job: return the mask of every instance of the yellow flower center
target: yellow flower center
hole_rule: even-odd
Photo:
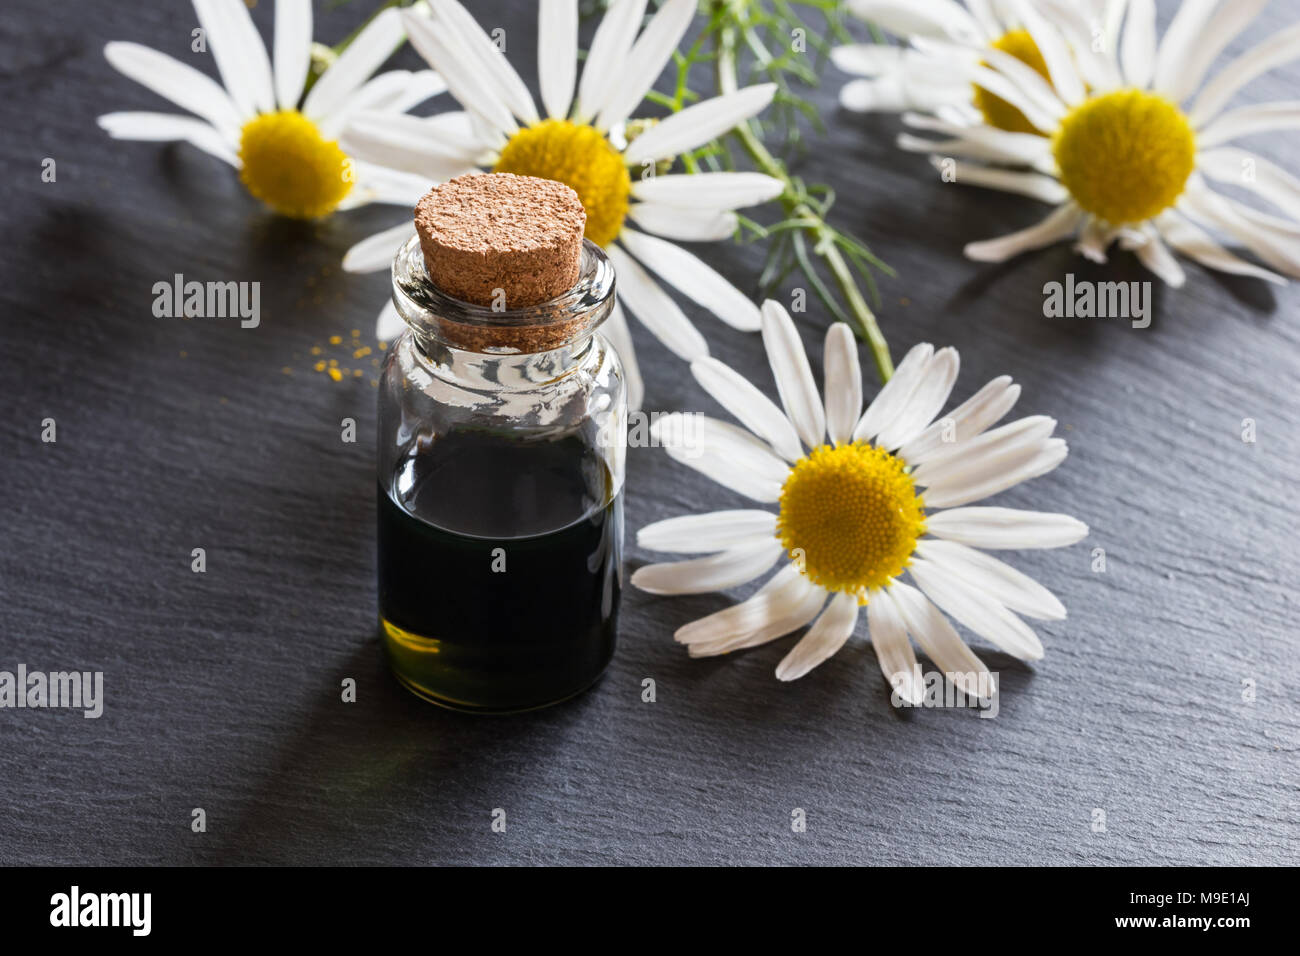
[[[575,190],[587,213],[586,237],[599,246],[606,246],[619,236],[628,208],[631,180],[622,156],[604,136],[591,126],[558,119],[548,119],[515,132],[504,147],[492,171],[531,176],[559,181]]]
[[[782,489],[776,534],[795,563],[812,582],[827,589],[855,594],[865,604],[867,590],[883,586],[906,568],[919,536],[924,533],[924,507],[902,460],[871,444],[858,443],[835,446],[822,445],[795,463]]]
[[[975,84],[974,89],[974,105],[978,108],[989,125],[1009,132],[1038,133],[1037,129],[1016,106]],[[1044,57],[1029,32],[1023,28],[1009,32],[992,44],[993,48],[1006,53],[1032,68],[1050,83],[1050,76]]]
[[[1053,137],[1053,149],[1060,180],[1080,207],[1112,225],[1145,221],[1175,203],[1195,165],[1195,136],[1184,114],[1170,101],[1156,94],[1126,88],[1086,100],[1066,115]]]
[[[316,218],[330,214],[348,194],[353,186],[352,162],[333,140],[324,140],[317,126],[294,109],[257,115],[242,127],[239,154],[241,163],[240,178],[250,193],[282,215],[302,219]]]

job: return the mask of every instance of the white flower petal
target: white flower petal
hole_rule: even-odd
[[[646,9],[646,0],[612,0],[596,30],[583,70],[574,111],[575,122],[586,122],[596,115],[603,106],[612,88],[612,80],[624,66]]]
[[[1000,15],[994,10],[992,0],[965,0],[965,5],[976,25],[982,40],[982,45],[989,45],[1007,31]],[[1005,13],[1005,7],[1001,11]]]
[[[998,559],[974,549],[954,542],[926,539],[918,543],[917,554],[931,561],[945,572],[963,580],[971,589],[982,593],[1013,611],[1041,620],[1060,620],[1066,617],[1066,609],[1054,595],[1039,583]]]
[[[636,138],[623,153],[628,165],[639,166],[643,161],[667,159],[708,142],[762,111],[772,101],[777,85],[769,83],[750,86],[697,103],[669,116]]]
[[[780,455],[790,462],[796,460],[803,455],[799,440],[792,424],[783,412],[748,380],[717,359],[708,357],[691,363],[692,373],[701,386],[732,415],[759,438],[767,442]]]
[[[1088,217],[1079,232],[1074,248],[1079,253],[1091,261],[1104,264],[1107,260],[1106,250],[1118,232],[1114,227],[1110,227],[1095,217]]]
[[[480,83],[492,86],[498,98],[521,123],[530,124],[537,122],[540,118],[528,89],[507,57],[480,26],[466,8],[456,0],[427,0],[434,12],[435,25],[446,29],[449,33],[449,41],[454,44],[462,63],[476,65]]]
[[[541,0],[538,18],[538,68],[541,99],[548,116],[559,119],[567,118],[572,103],[575,85],[578,48],[578,0]]]
[[[1005,131],[982,125],[963,126],[923,114],[909,112],[902,115],[902,121],[910,127],[955,137],[957,141],[940,144],[930,141],[918,140],[914,151],[941,153],[1000,162],[1033,165],[1051,154],[1050,138],[1036,134]]]
[[[1082,211],[1071,201],[1060,207],[1039,223],[1025,229],[997,238],[967,244],[964,250],[966,256],[977,261],[1000,262],[1026,251],[1041,248],[1073,234],[1082,217]]]
[[[600,330],[614,348],[621,361],[627,386],[629,411],[640,411],[644,395],[644,383],[641,375],[634,345],[622,306],[616,299],[613,309]]]
[[[1170,208],[1158,218],[1157,223],[1162,235],[1174,249],[1207,267],[1227,273],[1256,277],[1284,286],[1287,282],[1284,277],[1247,261],[1229,252],[1220,245],[1206,232]]]
[[[1031,35],[1045,62],[1051,79],[1051,86],[1067,105],[1076,105],[1082,102],[1086,95],[1084,86],[1075,67],[1071,53],[1064,40],[1056,29],[1039,11],[1036,5],[1028,0],[1013,0],[1013,8],[1024,27]]]
[[[1050,141],[1044,137],[1028,134],[1005,133],[1005,137],[1022,136],[1036,140],[1032,149],[1033,157],[1010,155],[997,147],[981,141],[990,130],[978,127],[971,127],[967,135],[945,140],[934,140],[902,133],[896,137],[895,146],[904,151],[970,159],[994,163],[1019,163],[1037,168],[1045,165],[1051,160]],[[1026,154],[1032,150],[1025,149]]]
[[[105,59],[119,72],[155,93],[206,120],[228,138],[237,142],[242,118],[226,91],[212,79],[195,69],[153,49],[132,42],[114,41],[105,45]]]
[[[983,662],[967,647],[941,612],[919,591],[901,582],[894,581],[882,592],[890,598],[910,634],[940,670],[959,688],[970,697],[979,697],[981,688],[986,690],[992,687],[992,678]]]
[[[353,189],[339,204],[338,209],[355,208],[369,203],[390,204],[412,209],[430,186],[429,180],[425,177],[407,173],[355,159],[352,160],[356,181]]]
[[[378,341],[392,343],[402,335],[407,329],[407,325],[398,312],[390,297],[381,310],[376,323],[375,336]]]
[[[304,87],[310,63],[313,23],[311,0],[276,0],[273,47],[274,65],[273,76],[277,104],[281,110],[296,109]]]
[[[1196,90],[1209,67],[1222,50],[1261,12],[1268,0],[1234,0],[1222,4],[1215,0],[1190,0],[1181,5],[1165,33],[1159,52],[1152,87],[1176,103],[1183,101]]]
[[[776,677],[783,681],[790,681],[800,678],[839,651],[853,632],[858,616],[858,602],[856,596],[844,592],[833,596],[812,627],[779,664],[776,670]]]
[[[460,143],[449,137],[435,118],[367,111],[354,114],[339,139],[340,147],[354,158],[427,178],[432,182],[441,182],[472,170],[475,166],[475,156]]]
[[[640,529],[636,537],[638,546],[652,550],[685,553],[708,553],[722,551],[763,540],[775,540],[776,515],[769,511],[745,509],[678,516],[652,523]]]
[[[920,486],[942,485],[975,469],[991,466],[994,461],[1012,452],[1031,446],[1039,446],[1053,434],[1057,422],[1048,416],[1037,415],[1019,419],[965,442],[955,443],[917,467],[912,474],[913,480]]]
[[[924,593],[940,610],[970,630],[1020,660],[1037,660],[1042,658],[1044,652],[1041,642],[1031,628],[997,602],[968,587],[962,582],[931,563],[915,557],[909,566],[908,571]]]
[[[448,36],[426,16],[404,9],[401,13],[402,21],[412,46],[443,77],[452,95],[466,111],[476,117],[485,130],[495,137],[502,137],[513,133],[518,127],[509,109],[500,98],[495,87],[483,83],[477,72],[476,65],[463,57],[463,51],[453,46]]]
[[[831,441],[839,445],[853,441],[853,431],[862,412],[863,396],[862,378],[856,340],[852,330],[846,323],[838,322],[832,324],[827,333],[824,346],[824,383],[826,430]]]
[[[345,271],[356,273],[374,272],[389,269],[398,250],[412,236],[416,234],[413,223],[408,220],[398,225],[371,236],[353,245],[346,253],[342,264]]]
[[[1065,440],[1052,438],[1036,446],[1022,447],[978,466],[946,483],[928,488],[924,494],[926,508],[950,508],[984,499],[1030,479],[1048,473],[1059,465],[1067,456],[1068,448]]]
[[[1236,138],[1257,133],[1300,128],[1300,99],[1256,104],[1239,108],[1219,115],[1196,133],[1196,142],[1199,149],[1203,150],[1220,145]]]
[[[679,357],[689,362],[708,355],[708,346],[703,337],[668,294],[656,283],[634,259],[614,244],[604,250],[613,263],[618,277],[618,293],[629,311],[667,347]]]
[[[1129,0],[1124,28],[1120,41],[1120,62],[1125,81],[1131,86],[1141,89],[1148,87],[1155,67],[1156,57],[1156,14],[1154,0]]]
[[[967,162],[953,163],[952,181],[989,188],[1014,194],[1022,195],[1055,205],[1065,202],[1069,197],[1069,191],[1053,177],[1039,173],[989,167]],[[942,173],[947,174],[949,158],[936,155],[930,157],[931,164]]]
[[[759,308],[726,279],[694,255],[667,241],[624,227],[618,241],[641,262],[655,272],[660,278],[731,326],[741,331],[757,331],[760,326]]]
[[[802,342],[790,316],[779,302],[768,299],[762,306],[762,335],[769,362],[773,372],[782,406],[804,444],[810,449],[821,445],[825,434],[825,412]]]
[[[346,115],[365,110],[371,110],[398,114],[403,113],[433,97],[447,91],[447,84],[436,71],[427,69],[414,71],[396,70],[378,74],[347,98],[339,108]],[[471,136],[467,113],[458,112],[459,122],[465,131],[466,139]],[[443,112],[436,118],[441,120],[452,114]]]
[[[854,429],[853,441],[871,441],[901,414],[934,354],[933,346],[928,343],[917,343],[904,357],[889,380],[872,401]]]
[[[782,485],[789,473],[789,467],[765,444],[743,429],[701,414],[672,413],[659,418],[651,427],[652,436],[672,458],[698,471],[727,488],[758,501],[769,503],[779,500]]]
[[[780,180],[764,174],[752,172],[703,172],[692,174],[673,174],[657,175],[635,181],[632,187],[632,196],[644,202],[694,209],[733,210],[766,202],[781,195],[785,187]]]
[[[1247,216],[1246,209],[1215,193],[1199,181],[1193,180],[1178,201],[1177,209],[1199,223],[1223,230],[1240,241],[1263,261],[1284,274],[1300,277],[1300,241],[1294,233],[1271,224],[1257,215]]]
[[[1199,128],[1216,115],[1236,92],[1256,77],[1300,56],[1300,23],[1274,33],[1271,37],[1248,50],[1230,62],[1203,88],[1188,114],[1188,119],[1194,128]]]
[[[433,96],[446,91],[446,84],[434,70],[412,72],[396,70],[378,74],[346,97],[329,115],[318,120],[317,125],[323,137],[336,139],[356,115],[367,114],[373,115],[400,114]]]
[[[1138,258],[1147,268],[1172,287],[1177,288],[1185,283],[1185,272],[1161,240],[1155,230],[1149,225],[1144,224],[1141,233],[1144,241],[1138,242],[1122,237],[1120,241],[1123,248],[1132,250]]]
[[[723,552],[705,557],[643,566],[632,574],[631,583],[640,589],[655,594],[697,594],[734,587],[748,582],[768,571],[780,557],[783,551],[781,543],[774,538],[736,547]]]
[[[1300,220],[1300,180],[1283,169],[1262,157],[1248,151],[1232,147],[1222,147],[1214,149],[1203,149],[1197,154],[1196,167],[1203,174],[1213,180],[1245,188],[1274,204],[1288,216]]]
[[[786,635],[805,625],[817,615],[826,601],[827,592],[813,585],[791,565],[787,565],[748,600],[683,626],[675,633],[675,640],[688,646],[691,657],[714,656],[749,647],[754,647]]]
[[[207,43],[230,98],[244,117],[275,109],[275,99],[270,62],[263,42],[244,3],[239,0],[193,0],[198,22],[207,34]]]
[[[966,507],[927,513],[925,520],[927,532],[953,542],[990,550],[1056,548],[1073,544],[1088,534],[1087,525],[1068,515],[997,507]]]
[[[959,357],[955,349],[949,347],[937,351],[928,361],[915,388],[897,416],[881,430],[876,440],[877,444],[886,449],[895,449],[919,435],[931,422],[946,402],[956,381],[959,369]]]
[[[100,116],[96,122],[114,139],[157,142],[174,141],[185,141],[236,167],[240,165],[234,146],[210,124],[198,118],[171,114],[146,112],[119,112]]]
[[[1012,383],[1010,376],[1001,376],[992,380],[968,400],[945,416],[936,421],[916,438],[904,444],[896,453],[911,465],[918,465],[944,454],[956,445],[973,439],[1002,418],[1014,405],[1020,394],[1020,386]]]
[[[849,0],[848,7],[855,15],[887,32],[903,37],[915,35],[951,38],[974,44],[985,40],[983,32],[962,5],[951,0]]]
[[[1074,0],[1039,0],[1039,4],[1065,37],[1072,50],[1081,77],[1092,94],[1104,93],[1125,85],[1112,52],[1116,49],[1112,34],[1104,20],[1124,11],[1125,2],[1105,1],[1092,5],[1092,9],[1080,9],[1074,5]],[[1107,9],[1098,10],[1099,6]]]
[[[854,43],[837,46],[831,50],[831,59],[837,68],[846,73],[869,77],[876,77],[899,70],[906,49],[891,44]]]
[[[1018,93],[1029,99],[1043,118],[1057,121],[1066,114],[1067,108],[1062,102],[1060,96],[1036,70],[1010,54],[991,46],[984,48],[978,60],[963,61],[961,57],[962,51],[953,47],[951,43],[913,38],[913,44],[918,50],[933,55],[938,61],[955,60],[963,65],[956,71],[965,76],[971,76],[971,71],[980,66],[990,66],[1015,87]],[[934,67],[940,68],[937,62]]]
[[[856,79],[844,84],[839,90],[839,102],[844,109],[859,113],[880,112],[897,112],[909,109],[923,109],[928,107],[913,100],[897,75],[888,75],[875,79]]]
[[[881,671],[900,698],[912,704],[920,703],[924,695],[924,683],[917,680],[918,663],[907,637],[906,626],[893,600],[883,590],[871,590],[868,595],[867,613],[869,633]]]
[[[620,70],[610,76],[611,89],[595,120],[595,128],[604,131],[622,124],[642,101],[662,72],[686,32],[697,9],[697,0],[665,0],[635,42]]]
[[[679,207],[641,202],[630,206],[629,216],[635,223],[649,232],[665,237],[685,241],[717,241],[731,238],[738,226],[738,219],[734,212],[709,209],[686,209]]]
[[[1018,109],[1032,126],[1046,134],[1050,134],[1057,126],[1058,114],[1044,109],[1028,94],[1023,91],[1016,83],[1003,74],[981,63],[960,67],[972,83],[999,97]]]
[[[303,103],[302,113],[310,119],[317,120],[330,115],[351,94],[363,85],[394,52],[404,39],[405,33],[402,19],[396,9],[387,9],[370,21],[312,86]]]

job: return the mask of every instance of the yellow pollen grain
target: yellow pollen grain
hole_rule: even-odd
[[[1175,204],[1195,166],[1196,140],[1188,119],[1174,103],[1159,95],[1135,89],[1124,89],[1097,96],[1083,102],[1064,117],[1051,142],[1060,180],[1081,208],[1112,225],[1142,222]]]
[[[243,125],[241,132],[239,152],[241,180],[251,194],[279,213],[292,218],[315,219],[332,213],[352,189],[354,173],[351,161],[334,140],[325,140],[316,125],[294,109],[259,114]]]
[[[331,367],[327,372],[333,381],[338,382],[342,380],[342,373],[336,368]]]
[[[333,345],[337,345],[341,344],[342,340],[341,336],[337,335],[329,336],[329,344]]]
[[[828,590],[852,593],[865,603],[867,590],[884,586],[906,568],[919,537],[924,533],[924,507],[902,460],[870,444],[858,443],[836,446],[822,445],[795,463],[783,487],[776,533],[792,560],[812,582]]]
[[[578,195],[588,216],[584,235],[595,244],[605,246],[614,241],[620,232],[628,210],[631,180],[622,156],[604,136],[590,125],[573,123],[567,120],[548,119],[516,131],[504,146],[492,172],[532,176],[559,181],[571,187]]]

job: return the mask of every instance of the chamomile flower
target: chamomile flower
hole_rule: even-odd
[[[674,459],[775,510],[733,510],[671,518],[645,527],[638,534],[639,546],[707,556],[641,567],[631,583],[654,594],[695,594],[739,586],[765,574],[785,555],[791,559],[752,598],[679,628],[675,636],[695,656],[713,656],[766,643],[813,623],[777,668],[778,679],[795,680],[837,652],[852,634],[863,604],[880,668],[907,700],[919,703],[922,692],[908,635],[968,694],[989,686],[986,667],[957,634],[949,617],[1013,656],[1031,661],[1043,655],[1042,643],[1020,616],[1048,620],[1065,618],[1065,608],[1046,588],[985,551],[1066,546],[1086,536],[1087,526],[1068,515],[971,505],[1057,467],[1068,453],[1051,417],[1030,416],[993,429],[1015,404],[1021,388],[1003,375],[936,422],[958,375],[958,355],[952,348],[914,347],[864,412],[861,375],[853,333],[843,322],[832,325],[825,340],[825,398],[819,395],[795,326],[780,304],[769,301],[762,306],[762,333],[782,407],[730,368],[710,357],[692,363],[694,377],[744,428],[702,416],[670,415],[659,420],[654,434]]]
[[[198,21],[225,87],[196,69],[156,50],[132,42],[109,42],[104,55],[115,69],[195,116],[148,112],[117,112],[99,117],[98,124],[116,139],[150,141],[185,141],[237,168],[247,191],[278,213],[295,218],[316,218],[370,202],[404,202],[411,189],[410,176],[350,159],[335,141],[349,118],[360,111],[395,116],[447,88],[433,71],[393,71],[371,76],[405,39],[401,19],[394,9],[374,17],[304,94],[311,59],[312,15],[310,0],[276,0],[273,62],[242,0],[193,0]]]
[[[900,137],[902,148],[927,152],[940,169],[954,157],[956,181],[1034,197],[1058,207],[1040,223],[1007,236],[968,244],[964,250],[972,260],[997,261],[1074,236],[1077,252],[1102,263],[1113,240],[1133,251],[1145,266],[1173,287],[1183,284],[1185,275],[1169,246],[1209,268],[1285,283],[1282,274],[1300,274],[1300,180],[1259,156],[1225,144],[1241,134],[1300,127],[1300,108],[1293,102],[1264,103],[1223,112],[1230,99],[1254,77],[1300,56],[1300,24],[1281,31],[1230,61],[1215,77],[1202,85],[1213,59],[1258,15],[1266,0],[1182,3],[1158,46],[1154,0],[1132,0],[1108,4],[1097,44],[1067,42],[1067,37],[1087,35],[1084,25],[1057,4],[1057,28],[1026,2],[1016,6],[1046,65],[1047,78],[1013,58],[993,58],[966,74],[982,84],[996,76],[998,95],[1021,112],[1032,127],[1027,131],[1007,131],[984,121],[963,126],[936,115],[906,114],[903,121],[946,138],[940,141],[912,136]],[[1265,213],[1211,189],[1210,180],[1246,187],[1291,219]],[[1223,248],[1211,233],[1219,232],[1241,243],[1271,269],[1244,260]],[[941,53],[947,41],[924,40],[921,47]]]
[[[761,111],[775,95],[772,83],[739,89],[693,104],[631,136],[630,120],[671,57],[696,12],[696,0],[666,0],[641,30],[647,0],[613,0],[597,29],[579,81],[577,74],[577,0],[545,0],[540,4],[538,50],[542,109],[538,108],[518,74],[471,15],[455,0],[430,0],[431,17],[404,13],[411,44],[439,71],[466,112],[459,119],[423,120],[406,117],[381,122],[364,115],[353,120],[343,141],[357,156],[431,179],[448,179],[473,168],[555,179],[576,190],[587,212],[586,236],[604,248],[616,267],[620,303],[604,326],[628,370],[630,402],[639,402],[640,380],[622,305],[675,353],[689,361],[709,354],[705,339],[653,277],[651,272],[738,330],[757,331],[760,323],[758,307],[723,277],[674,241],[713,241],[731,237],[737,226],[736,209],[771,200],[784,186],[771,176],[746,172],[657,174],[660,163],[704,144]],[[348,253],[343,265],[351,271],[384,270],[413,229],[409,222],[361,242]],[[380,315],[377,337],[390,338],[403,328],[390,303]]]
[[[844,108],[857,112],[920,110],[938,113],[947,121],[962,125],[981,120],[1001,130],[1028,132],[1033,129],[1017,108],[974,80],[987,76],[983,60],[1011,57],[1046,77],[1046,64],[1030,33],[1023,26],[1013,3],[981,0],[849,0],[848,10],[858,17],[904,40],[933,38],[948,41],[948,46],[938,49],[904,45],[862,43],[839,46],[832,51],[832,59],[842,71],[860,77],[842,86],[839,99]],[[996,90],[1001,81],[994,75],[990,85]],[[961,70],[953,70],[954,61],[962,64]]]

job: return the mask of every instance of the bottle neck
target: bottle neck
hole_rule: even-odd
[[[411,340],[411,349],[422,366],[432,375],[444,381],[477,391],[493,391],[510,390],[529,391],[553,384],[594,361],[599,362],[598,337],[590,333],[557,348],[539,352],[492,354],[460,349],[432,338],[414,333]]]
[[[521,308],[479,306],[450,297],[435,285],[428,274],[423,253],[417,237],[413,237],[399,250],[392,267],[394,306],[409,328],[421,355],[434,368],[453,368],[490,382],[545,383],[579,365],[591,347],[594,331],[614,309],[615,281],[612,265],[599,247],[585,239],[579,279],[571,289],[555,299]]]

